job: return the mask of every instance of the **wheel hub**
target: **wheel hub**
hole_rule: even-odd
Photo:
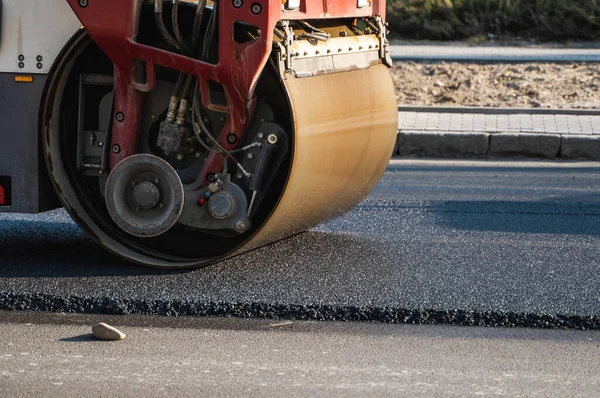
[[[222,220],[230,217],[234,212],[236,208],[235,200],[232,195],[225,191],[221,191],[211,196],[208,203],[208,208],[209,212],[214,218]]]
[[[108,178],[105,190],[106,205],[112,219],[122,230],[134,236],[143,237],[152,237],[160,235],[166,232],[175,225],[183,209],[184,193],[183,185],[177,173],[170,164],[157,156],[146,154],[139,154],[127,158],[120,162],[113,170]]]
[[[135,203],[142,209],[151,209],[155,207],[158,203],[160,199],[160,193],[158,187],[152,182],[145,181],[135,185],[132,195]],[[156,181],[160,181],[157,178]]]

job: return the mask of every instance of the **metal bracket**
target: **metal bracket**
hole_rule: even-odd
[[[331,73],[367,68],[381,61],[390,67],[392,63],[389,53],[389,44],[387,38],[387,33],[382,18],[378,16],[370,20],[364,19],[368,26],[369,32],[367,33],[337,37],[329,37],[325,40],[313,40],[302,38],[296,34],[290,25],[290,21],[279,21],[278,26],[284,33],[276,34],[280,41],[276,43],[280,50],[278,56],[279,69],[283,79],[287,73],[299,78]]]
[[[392,67],[392,61],[391,57],[389,53],[389,42],[387,38],[387,34],[388,32],[386,28],[387,24],[383,22],[381,16],[376,16],[375,18],[379,31],[377,35],[380,40],[380,56],[381,58],[387,66]]]
[[[293,66],[293,54],[294,32],[290,26],[289,21],[281,21],[282,28],[284,32],[283,42],[283,49],[285,49],[285,67],[286,71],[291,71]]]
[[[113,91],[113,77],[109,75],[82,74],[80,77],[79,92],[78,148],[77,153],[77,168],[83,175],[96,176],[108,175],[109,168],[108,166],[110,145],[109,136],[112,117]],[[94,111],[89,109],[90,105],[96,107],[98,114],[98,125],[91,129],[87,128],[85,119],[87,114]],[[89,90],[98,89],[105,93],[100,101],[90,104],[87,97],[97,98],[97,95],[90,95]]]

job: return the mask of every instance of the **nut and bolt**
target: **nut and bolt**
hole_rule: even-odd
[[[116,115],[116,119],[119,123],[123,122],[125,118],[123,113],[122,112],[118,112]]]
[[[176,158],[177,158],[178,161],[182,161],[184,158],[184,157],[182,154],[178,154]]]
[[[241,173],[237,173],[236,176],[237,179],[241,179],[243,178],[243,174]]]
[[[237,136],[234,134],[229,134],[227,137],[227,139],[228,143],[232,144],[236,142],[237,140]]]
[[[267,139],[268,143],[273,145],[277,143],[278,142],[278,138],[276,134],[270,134]]]
[[[88,5],[88,0],[79,0],[79,6],[83,8],[87,7]]]
[[[154,182],[156,183],[154,184],[159,184],[160,183],[160,179],[159,178],[155,178]]]
[[[218,181],[213,183],[211,183],[208,187],[209,192],[214,194],[220,190],[221,186]]]
[[[252,159],[253,158],[253,154],[252,153],[248,153],[247,157],[248,159]]]
[[[201,153],[200,152],[196,152],[195,155],[196,158],[200,158],[201,157]]]
[[[255,15],[256,15],[260,14],[262,10],[262,6],[258,3],[253,3],[251,7],[251,12]]]
[[[136,188],[137,184],[135,181],[131,183],[134,188],[135,186]]]
[[[163,207],[164,209],[164,204],[162,203],[161,203],[157,206],[162,209]]]
[[[137,206],[136,208],[136,212],[140,212],[141,210],[140,206]]]
[[[243,4],[243,1],[241,0],[233,0],[233,2],[232,3],[235,8],[241,8]]]
[[[264,135],[263,133],[259,133],[258,136],[259,139],[261,139],[265,136]]]
[[[98,142],[98,147],[102,147],[103,146],[103,142],[101,141]]]
[[[214,173],[209,173],[207,176],[207,180],[210,182],[214,182],[216,178]]]
[[[118,144],[114,144],[112,148],[112,152],[115,154],[119,154],[121,152],[121,148]]]
[[[243,221],[238,221],[235,226],[238,231],[245,231],[247,227],[246,223]]]

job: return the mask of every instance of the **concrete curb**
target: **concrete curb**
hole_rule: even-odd
[[[543,48],[513,47],[459,46],[421,45],[390,45],[390,55],[393,61],[436,62],[494,63],[534,63],[538,62],[559,63],[586,62],[600,62],[600,50],[596,49],[560,48]]]
[[[395,154],[402,157],[428,157],[451,158],[488,157],[498,158],[507,157],[521,157],[555,159],[574,159],[600,161],[600,136],[559,134],[509,133],[465,132],[422,132],[400,131],[398,135]]]
[[[489,148],[489,134],[485,133],[457,132],[438,133],[436,132],[400,132],[398,136],[398,154],[401,156],[417,156],[440,157],[454,156],[458,155],[467,157],[471,156],[485,156]]]
[[[561,138],[561,158],[568,159],[577,159],[579,158],[589,160],[600,160],[600,136],[574,135],[563,135]]]
[[[519,156],[545,158],[552,159],[557,157],[560,153],[561,141],[561,135],[541,134],[513,133],[499,133],[490,136],[488,155],[493,157],[514,156]]]

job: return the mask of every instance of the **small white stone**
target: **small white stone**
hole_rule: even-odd
[[[98,323],[92,327],[92,332],[95,337],[100,340],[111,341],[117,341],[125,339],[126,335],[117,329],[107,324],[103,323]]]

